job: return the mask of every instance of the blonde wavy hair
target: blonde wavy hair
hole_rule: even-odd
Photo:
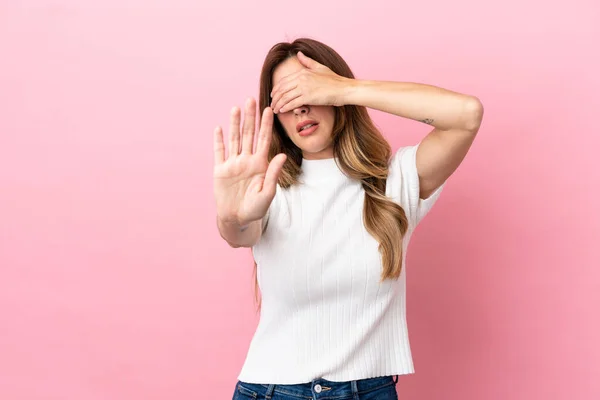
[[[402,268],[402,239],[408,227],[408,221],[403,208],[385,195],[391,149],[389,144],[373,123],[365,107],[353,105],[335,107],[335,121],[333,131],[333,152],[342,171],[351,178],[361,181],[365,192],[363,212],[363,221],[367,231],[378,241],[383,266],[380,280],[399,278]],[[290,43],[282,42],[275,45],[270,49],[263,64],[260,78],[259,101],[259,111],[270,105],[270,94],[273,87],[272,77],[275,69],[279,64],[301,51],[307,56],[329,68],[338,75],[353,79],[354,75],[345,61],[334,49],[318,41],[307,38],[300,38]],[[277,183],[283,188],[287,188],[297,183],[301,172],[302,152],[289,138],[280,122],[275,118],[271,145],[269,151],[269,161],[279,153],[285,153],[287,158]],[[261,306],[257,276],[257,265],[255,261],[254,265],[255,295],[259,311]]]

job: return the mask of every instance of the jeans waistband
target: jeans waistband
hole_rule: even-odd
[[[256,395],[270,399],[277,393],[300,399],[339,398],[358,398],[358,395],[370,392],[391,385],[395,385],[398,380],[398,375],[394,375],[372,378],[368,378],[343,382],[335,382],[320,378],[313,379],[311,383],[293,384],[258,384],[248,383],[240,381],[238,385],[239,390],[252,392]]]

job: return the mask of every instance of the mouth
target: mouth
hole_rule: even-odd
[[[297,131],[298,133],[302,133],[318,125],[319,124],[315,121],[311,120],[307,120],[297,124]]]
[[[298,133],[299,136],[304,137],[308,136],[314,133],[318,128],[318,124],[310,124],[312,125],[307,125],[307,127],[300,130]]]

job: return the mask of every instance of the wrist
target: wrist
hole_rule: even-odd
[[[344,78],[344,81],[342,82],[340,94],[340,106],[349,105],[358,105],[357,98],[362,86],[364,85],[364,81],[356,79],[348,78]]]
[[[229,216],[221,216],[217,215],[217,219],[220,224],[224,226],[233,228],[238,229],[242,231],[246,230],[253,221],[249,221],[242,219],[235,215]]]

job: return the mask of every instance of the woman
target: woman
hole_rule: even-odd
[[[233,247],[252,247],[262,300],[260,320],[235,388],[234,399],[396,399],[397,376],[414,372],[406,325],[404,264],[408,242],[416,226],[435,203],[448,177],[456,170],[472,144],[482,120],[483,108],[478,98],[423,84],[357,80],[341,56],[327,45],[311,39],[299,39],[291,43],[279,43],[269,50],[261,73],[259,109],[263,110],[255,150],[254,143],[256,104],[252,98],[246,102],[243,127],[239,108],[232,108],[227,158],[220,126],[215,131],[215,156],[214,185],[219,233]],[[419,144],[402,148],[393,154],[388,143],[372,123],[366,107],[430,124],[434,128]]]

